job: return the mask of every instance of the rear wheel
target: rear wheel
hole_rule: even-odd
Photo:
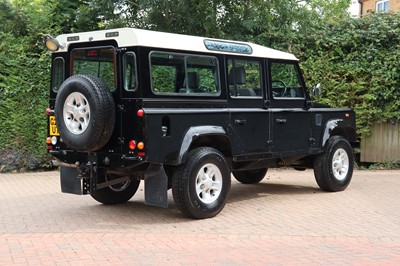
[[[91,195],[95,200],[99,202],[107,205],[125,203],[133,197],[137,190],[140,184],[140,180],[127,180],[127,181],[117,184],[101,189],[95,191]],[[121,176],[111,174],[107,174],[105,180],[106,182],[117,178],[121,178]]]
[[[178,209],[184,214],[189,217],[197,219],[201,219],[213,217],[221,211],[226,203],[230,189],[231,184],[230,175],[230,171],[223,155],[218,151],[212,148],[206,147],[195,149],[188,154],[186,158],[186,163],[177,168],[174,172],[172,183],[172,191],[175,203]]]
[[[344,190],[349,184],[352,178],[354,161],[352,148],[347,140],[340,136],[332,136],[327,142],[325,148],[325,152],[319,155],[314,162],[314,174],[317,183],[322,190],[332,192]]]
[[[256,184],[262,181],[264,178],[267,172],[268,168],[263,168],[265,169],[260,169],[244,171],[234,171],[233,174],[236,180],[244,184]]]

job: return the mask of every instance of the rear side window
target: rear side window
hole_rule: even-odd
[[[152,52],[150,55],[151,71],[152,91],[157,94],[193,95],[220,95],[218,64],[217,58],[209,56],[203,56],[158,52]]]
[[[65,62],[63,58],[62,57],[58,57],[53,60],[52,75],[52,87],[53,91],[57,92],[59,88],[64,80],[65,76]]]
[[[246,60],[233,60],[229,59],[228,62],[228,72],[229,92],[231,97],[262,97],[261,83],[261,66],[260,62],[256,61]]]
[[[114,90],[116,86],[115,71],[115,49],[111,47],[107,47],[103,48],[96,48],[74,49],[72,52],[72,58],[71,63],[72,67],[71,71],[72,75],[78,75],[78,74],[95,76],[101,79],[107,86],[110,90]]]
[[[136,62],[136,58],[135,53],[131,52],[126,52],[123,57],[124,69],[124,89],[128,91],[132,91],[136,89],[137,85],[137,79]]]

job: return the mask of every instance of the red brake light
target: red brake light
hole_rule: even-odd
[[[88,57],[92,57],[97,56],[97,51],[88,51],[88,55],[87,53]]]
[[[131,140],[129,143],[129,149],[134,150],[136,147],[136,141],[135,140]]]
[[[47,108],[45,112],[46,114],[46,115],[50,116],[54,115],[54,110],[53,110],[49,108]]]
[[[137,112],[137,116],[139,117],[143,117],[144,115],[145,114],[143,109],[139,109]]]

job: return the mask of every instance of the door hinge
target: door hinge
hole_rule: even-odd
[[[273,146],[273,141],[272,140],[268,140],[267,142],[267,146],[268,148],[272,148]]]
[[[264,108],[267,109],[270,107],[270,100],[264,100]]]

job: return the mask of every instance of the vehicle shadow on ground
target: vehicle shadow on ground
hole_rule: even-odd
[[[236,202],[241,201],[251,200],[251,199],[274,195],[281,195],[279,196],[288,195],[293,195],[310,194],[322,192],[321,190],[315,187],[304,186],[298,185],[285,184],[273,183],[245,184],[235,183],[237,184],[232,184],[229,202],[233,204]]]
[[[99,218],[101,218],[103,213],[108,220],[110,216],[119,218],[119,223],[127,224],[134,224],[139,222],[143,224],[176,223],[178,222],[193,221],[193,220],[185,217],[175,206],[170,190],[168,194],[169,200],[169,205],[167,209],[146,205],[143,199],[136,199],[134,198],[125,204],[113,205],[106,205],[98,204],[94,202],[93,205],[85,206],[86,211],[91,213],[96,212],[100,214]],[[229,196],[228,203],[231,206],[235,207],[235,204],[262,198],[269,197],[268,201],[272,203],[274,199],[274,196],[279,196],[281,201],[283,196],[304,195],[323,192],[315,187],[304,186],[274,183],[274,184],[263,183],[251,185],[247,185],[238,183],[232,183],[231,192]],[[138,193],[143,193],[143,191],[138,191]],[[71,208],[70,211],[75,212]]]

